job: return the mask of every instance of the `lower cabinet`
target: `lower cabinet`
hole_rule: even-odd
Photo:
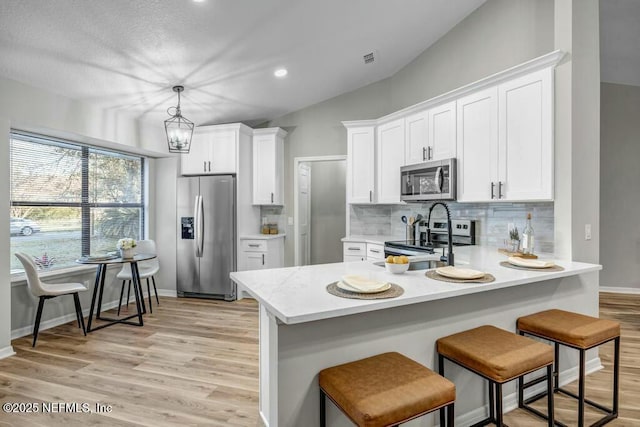
[[[343,261],[346,262],[362,261],[366,260],[366,243],[362,242],[343,242]]]
[[[253,236],[246,238],[241,237],[241,251],[238,266],[238,271],[267,269],[276,268],[280,268],[284,266],[284,235],[280,235],[276,238],[265,235],[264,238]]]
[[[366,261],[364,260],[373,261],[384,260],[384,246],[381,244],[362,242],[343,242],[343,261],[345,262]]]

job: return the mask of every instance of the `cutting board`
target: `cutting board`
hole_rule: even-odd
[[[522,257],[520,258],[531,259],[537,259],[538,257],[537,255],[531,254],[525,254],[521,252],[512,252],[505,249],[500,248],[498,251],[503,254],[507,256]]]

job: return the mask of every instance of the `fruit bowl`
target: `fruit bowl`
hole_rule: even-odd
[[[394,274],[402,274],[406,272],[409,268],[409,263],[400,264],[392,263],[385,262],[385,267],[386,271],[391,273]]]

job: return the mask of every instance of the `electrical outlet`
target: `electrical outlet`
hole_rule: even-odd
[[[90,280],[85,280],[83,283],[85,287],[90,288],[91,282]]]
[[[289,226],[293,226],[294,224],[294,218],[292,217],[288,217],[288,224]]]
[[[585,224],[585,240],[591,240],[592,236],[592,233],[591,224]]]

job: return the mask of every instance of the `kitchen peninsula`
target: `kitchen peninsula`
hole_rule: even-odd
[[[316,375],[324,368],[388,351],[397,351],[435,370],[435,339],[488,323],[514,332],[516,318],[552,307],[598,316],[598,265],[559,260],[554,260],[564,271],[526,271],[507,268],[498,264],[505,259],[495,249],[476,246],[456,249],[456,263],[492,274],[496,280],[489,284],[467,283],[450,283],[428,279],[423,269],[399,275],[388,274],[384,268],[367,261],[231,273],[231,277],[260,303],[260,414],[268,427],[319,426],[319,395]],[[459,423],[467,424],[484,418],[486,385],[474,375],[447,363],[445,374],[457,384],[456,417]],[[399,284],[404,290],[404,295],[391,299],[365,300],[339,298],[328,293],[325,286],[351,273]],[[571,380],[575,375],[576,356],[568,353],[562,355],[561,381]],[[332,426],[352,425],[331,403],[327,405],[327,422]],[[511,383],[505,390],[505,408],[510,409],[516,405],[515,388]],[[435,418],[430,416],[405,424],[409,426],[429,426],[435,424]],[[601,366],[596,352],[589,355],[587,369],[592,370]]]

